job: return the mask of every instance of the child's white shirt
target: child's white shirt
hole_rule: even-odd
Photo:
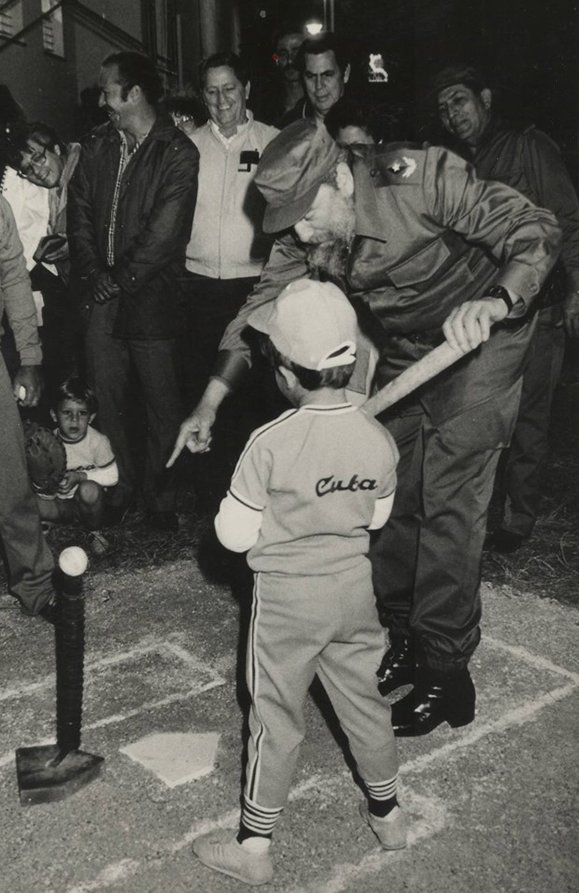
[[[94,481],[105,488],[115,486],[118,482],[118,468],[109,439],[103,434],[89,425],[85,436],[81,441],[70,443],[63,439],[58,428],[54,431],[65,447],[67,463],[67,471],[83,471],[86,475],[86,479]],[[58,494],[59,498],[72,498],[78,485],[65,494]]]
[[[219,539],[230,550],[240,552],[249,549],[248,561],[254,570],[309,574],[327,573],[329,568],[339,570],[349,566],[368,551],[368,530],[380,528],[390,515],[394,496],[398,453],[392,437],[377,422],[349,404],[327,406],[310,405],[286,412],[252,434],[237,464],[228,493],[221,505],[214,525]]]

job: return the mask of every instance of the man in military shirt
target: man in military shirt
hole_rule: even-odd
[[[532,126],[516,126],[504,120],[494,109],[494,97],[488,81],[481,72],[471,66],[453,65],[441,70],[432,83],[432,93],[437,105],[439,119],[447,133],[444,143],[473,164],[479,177],[504,182],[516,189],[536,204],[552,211],[561,226],[563,235],[561,258],[549,276],[534,304],[538,319],[525,370],[518,417],[511,444],[500,464],[495,489],[500,522],[487,538],[486,547],[504,553],[516,551],[531,534],[537,517],[541,493],[541,479],[549,451],[549,429],[553,396],[562,368],[565,345],[564,323],[570,337],[579,337],[579,201],[557,147],[548,136]]]
[[[200,404],[182,426],[171,462],[186,445],[193,452],[207,448],[217,408],[249,358],[243,335],[247,317],[257,305],[274,298],[288,282],[308,274],[343,282],[353,303],[369,313],[381,332],[376,385],[381,386],[445,339],[466,356],[382,419],[395,437],[400,452],[399,485],[391,520],[373,546],[372,558],[379,609],[390,634],[390,648],[379,670],[383,694],[413,680],[414,691],[393,706],[393,725],[398,735],[423,735],[445,720],[457,727],[474,719],[475,693],[467,664],[480,639],[480,565],[487,509],[500,450],[508,444],[516,417],[524,358],[534,324],[527,311],[559,254],[560,231],[551,212],[537,208],[506,185],[478,180],[472,167],[445,149],[380,148],[370,159],[356,158],[350,168],[346,154],[313,122],[303,121],[286,128],[265,150],[255,180],[267,203],[263,228],[280,234],[259,283],[223,337],[219,362]]]

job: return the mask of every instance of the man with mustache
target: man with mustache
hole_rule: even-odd
[[[300,72],[296,63],[298,51],[304,39],[301,27],[297,23],[287,23],[281,26],[274,37],[272,46],[273,50],[271,58],[274,68],[273,76],[266,79],[262,86],[262,96],[258,106],[258,118],[279,127],[283,119],[304,97],[304,90]]]

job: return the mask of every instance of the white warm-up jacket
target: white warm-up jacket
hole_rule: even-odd
[[[212,278],[228,279],[260,276],[271,243],[261,231],[264,203],[253,181],[258,160],[264,148],[279,133],[276,128],[254,120],[253,115],[248,110],[246,123],[240,126],[233,137],[225,138],[211,120],[190,136],[200,152],[199,187],[191,237],[187,249],[186,267],[191,272]]]

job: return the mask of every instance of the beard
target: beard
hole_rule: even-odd
[[[342,206],[336,206],[333,221],[331,236],[328,240],[317,244],[307,244],[306,249],[306,261],[311,277],[322,281],[330,281],[345,291],[345,286],[351,245],[355,234],[355,214],[352,200],[343,200]]]
[[[311,277],[320,281],[328,281],[333,283],[343,290],[345,286],[350,248],[350,241],[343,238],[336,238],[335,240],[313,245],[307,245],[306,250],[306,263]]]

